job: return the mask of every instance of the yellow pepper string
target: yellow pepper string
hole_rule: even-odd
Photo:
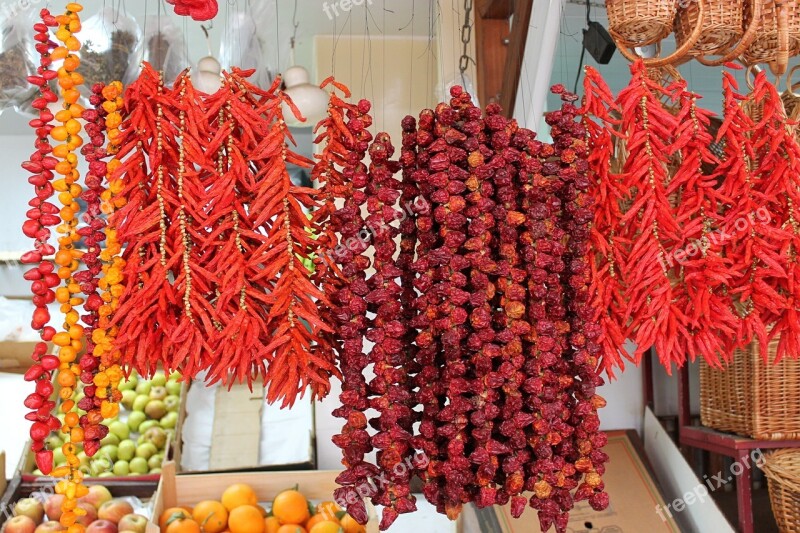
[[[60,366],[57,377],[63,402],[59,408],[65,415],[62,431],[68,438],[62,448],[68,465],[54,470],[53,475],[64,478],[56,486],[56,492],[65,496],[62,506],[61,525],[67,528],[67,533],[84,533],[85,527],[76,521],[87,512],[77,506],[77,499],[87,494],[88,490],[83,484],[83,474],[79,471],[80,461],[77,454],[84,437],[75,403],[71,398],[80,377],[80,368],[76,361],[83,346],[84,330],[78,323],[79,315],[75,307],[82,305],[85,299],[76,296],[82,291],[73,276],[78,268],[82,253],[74,247],[81,237],[77,232],[79,207],[77,200],[83,190],[78,183],[80,175],[77,169],[78,157],[76,152],[83,143],[80,119],[84,110],[77,102],[80,96],[78,88],[85,81],[77,71],[81,61],[76,54],[81,45],[74,34],[82,28],[78,13],[84,8],[79,3],[69,3],[64,14],[57,16],[58,28],[55,36],[63,45],[56,47],[51,54],[53,61],[64,60],[58,71],[58,82],[64,108],[54,116],[61,125],[53,128],[50,135],[57,143],[52,154],[60,160],[54,170],[63,177],[54,181],[53,185],[63,206],[59,213],[63,223],[56,228],[59,235],[55,262],[58,267],[58,276],[66,282],[56,290],[56,298],[65,316],[64,328],[53,337],[53,343],[59,347]]]

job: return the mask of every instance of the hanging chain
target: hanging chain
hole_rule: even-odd
[[[461,30],[462,54],[459,61],[459,69],[463,86],[465,83],[464,75],[470,63],[475,61],[469,56],[468,49],[472,34],[472,23],[471,14],[473,7],[473,0],[464,0],[464,21]]]

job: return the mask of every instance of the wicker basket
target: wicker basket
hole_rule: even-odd
[[[772,510],[780,533],[800,533],[800,449],[780,449],[766,456],[764,464],[761,468],[769,481],[768,486]]]
[[[654,43],[664,38],[672,32],[674,20],[677,8],[677,0],[606,0],[606,4],[609,23],[609,30],[611,34],[618,42],[623,43],[629,47],[636,47]]]
[[[744,32],[743,18],[744,10],[744,0],[697,0],[705,3],[705,13],[702,24],[702,34],[691,49],[689,53],[693,55],[702,54],[725,54],[740,40]],[[700,10],[696,2],[692,1],[685,7],[679,8],[674,25],[676,42],[678,47],[689,39],[697,23]]]
[[[772,363],[777,345],[777,339],[770,344],[768,362],[762,358],[757,342],[747,348],[735,351],[732,362],[725,370],[713,369],[705,361],[700,360],[700,412],[702,425],[718,430],[735,433],[763,440],[785,440],[800,439],[800,385],[800,360],[784,359],[778,364]]]
[[[756,38],[742,56],[746,64],[772,62],[780,60],[778,56],[781,38],[781,33],[779,13],[781,8],[786,12],[786,30],[788,34],[788,53],[790,57],[796,55],[800,52],[800,3],[793,0],[786,2],[782,2],[778,0],[763,0],[761,17]],[[750,10],[748,5],[745,10]]]

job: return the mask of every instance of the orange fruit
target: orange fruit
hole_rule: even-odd
[[[278,529],[276,533],[308,533],[302,526],[291,524],[287,524],[282,526]]]
[[[366,527],[358,523],[353,517],[348,514],[346,514],[340,519],[340,523],[344,533],[366,533]]]
[[[228,512],[221,502],[206,500],[195,505],[192,514],[192,518],[201,525],[205,533],[221,533],[226,527],[228,519]]]
[[[306,522],[310,516],[309,505],[307,499],[298,490],[290,489],[279,493],[275,498],[272,505],[272,514],[283,524],[301,524]]]
[[[316,509],[316,513],[324,516],[329,520],[338,522],[337,514],[342,512],[342,509],[335,502],[331,501],[324,501],[317,505]]]
[[[202,533],[200,526],[197,522],[190,518],[186,517],[182,517],[177,514],[167,520],[167,526],[163,533]]]
[[[185,518],[191,518],[191,510],[181,507],[172,507],[163,511],[159,517],[158,523],[161,530],[165,532],[167,525],[167,521],[174,515]]]
[[[230,513],[228,519],[228,527],[232,533],[263,533],[266,527],[265,520],[258,508],[253,505],[241,505],[234,508]]]
[[[245,505],[256,506],[258,503],[258,499],[253,489],[248,485],[239,483],[230,486],[222,493],[221,502],[228,511],[230,511],[239,506]]]
[[[327,516],[327,514],[316,514],[309,519],[304,525],[305,528],[310,531],[315,525],[321,522],[329,521],[334,522],[338,524],[338,520],[335,516],[331,517]]]
[[[270,516],[265,519],[265,533],[277,533],[281,526],[280,522],[274,516]]]
[[[338,522],[328,521],[321,521],[309,529],[308,533],[342,533],[343,530]]]

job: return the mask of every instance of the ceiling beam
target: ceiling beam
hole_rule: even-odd
[[[483,19],[508,19],[514,11],[514,0],[476,0],[478,12]]]
[[[525,44],[527,39],[533,4],[533,0],[476,0],[475,23],[476,65],[476,77],[478,97],[482,105],[496,102],[500,104],[505,115],[512,117],[521,74]]]
[[[514,0],[514,13],[509,45],[506,59],[504,75],[502,83],[500,104],[507,118],[513,116],[515,103],[520,80],[526,41],[527,40],[533,4],[533,0]]]

